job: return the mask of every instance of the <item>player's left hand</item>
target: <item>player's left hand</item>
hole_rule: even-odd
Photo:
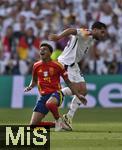
[[[77,95],[77,96],[81,102],[85,105],[87,104],[87,99],[82,95]]]
[[[24,91],[25,92],[27,92],[31,90],[32,88],[33,87],[29,86],[25,88]]]

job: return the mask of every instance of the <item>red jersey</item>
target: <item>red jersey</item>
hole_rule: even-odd
[[[49,94],[59,90],[61,89],[60,80],[60,76],[64,77],[63,78],[63,79],[67,79],[68,77],[67,73],[63,66],[58,62],[57,61],[53,61],[45,62],[39,61],[35,63],[33,67],[33,77],[34,75],[37,79],[38,89],[41,95]]]

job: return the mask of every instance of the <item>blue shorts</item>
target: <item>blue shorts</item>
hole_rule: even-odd
[[[49,111],[47,107],[45,105],[47,101],[48,101],[50,97],[56,97],[56,98],[58,102],[58,106],[60,106],[63,100],[63,95],[61,91],[57,91],[55,92],[50,94],[42,95],[38,101],[37,102],[33,110],[35,112],[39,112],[46,115]]]

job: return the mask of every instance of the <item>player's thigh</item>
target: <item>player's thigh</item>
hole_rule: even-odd
[[[51,96],[46,103],[54,103],[58,106],[60,106],[63,100],[63,95],[61,91],[57,91],[53,93],[52,94]]]
[[[78,65],[76,65],[72,67],[68,67],[68,77],[71,82],[76,82],[77,83],[81,82],[85,82],[85,80],[83,74],[80,73],[80,69],[79,69]]]
[[[42,120],[45,116],[46,115],[39,112],[33,112],[32,115],[30,122],[30,125],[35,125]]]
[[[50,97],[48,101],[47,100],[46,104],[49,103],[56,103],[54,104],[58,105],[57,98],[55,97]]]
[[[46,115],[49,111],[45,104],[46,104],[47,100],[49,99],[51,94],[46,95],[42,96],[41,96],[39,100],[37,102],[33,110],[35,112],[36,112]]]
[[[87,93],[86,83],[84,78],[83,74],[81,74],[79,69],[78,66],[78,65],[73,66],[75,67],[69,67],[68,72],[68,76],[70,81],[74,83],[74,85],[77,89],[79,92],[80,93],[84,95],[84,97]]]

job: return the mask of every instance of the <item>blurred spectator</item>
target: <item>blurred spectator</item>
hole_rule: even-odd
[[[107,66],[105,65],[104,56],[104,49],[103,45],[105,45],[101,43],[101,45],[97,45],[97,46],[93,48],[90,54],[89,58],[91,59],[88,61],[88,64],[90,73],[95,74],[101,75],[102,74],[107,74],[108,70],[107,71]],[[91,54],[92,53],[93,51],[93,54]]]
[[[5,72],[6,61],[4,59],[3,51],[0,50],[0,75],[4,74]]]
[[[19,60],[16,54],[17,53],[11,53],[10,59],[8,61],[5,67],[5,74],[9,75],[14,74],[20,74],[19,71],[19,67],[18,62]]]
[[[101,6],[101,13],[99,17],[99,20],[109,26],[111,24],[112,20],[112,14],[113,14],[111,5],[109,5],[111,4],[105,1],[103,2],[102,0],[101,4],[100,8]]]
[[[12,48],[13,44],[14,46],[13,42],[14,42],[13,30],[12,26],[8,26],[6,32],[5,36],[3,38],[3,51],[6,52],[11,53],[12,51],[13,46]]]
[[[33,27],[32,29],[31,27],[27,29],[25,33],[26,34],[22,36],[19,40],[18,48],[17,51],[18,49],[18,54],[20,59],[24,59],[25,60],[29,58],[30,59],[34,59],[36,54],[36,51],[39,46],[40,39],[34,36],[34,32]]]
[[[19,70],[21,75],[27,75],[28,73],[28,69],[29,69],[26,62],[27,61],[21,60],[19,62]]]
[[[114,59],[111,63],[111,64],[108,65],[108,74],[117,74],[118,70],[118,65],[116,61]]]

